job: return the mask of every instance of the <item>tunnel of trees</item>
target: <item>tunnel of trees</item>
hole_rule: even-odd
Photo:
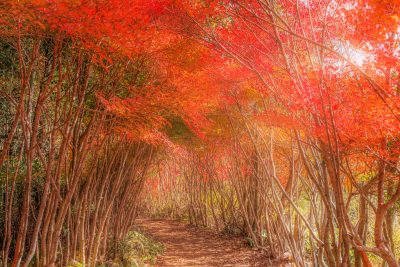
[[[0,9],[0,265],[5,266],[66,266],[74,262],[94,267],[118,256],[118,245],[131,229],[138,214],[172,217],[227,233],[240,234],[273,259],[290,252],[294,266],[399,266],[400,248],[400,52],[400,0],[391,0],[68,0],[1,0]]]

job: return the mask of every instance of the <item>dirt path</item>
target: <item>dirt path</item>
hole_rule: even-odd
[[[163,254],[157,259],[156,266],[183,266],[187,267],[196,266],[208,266],[212,267],[223,266],[280,266],[269,264],[267,258],[258,252],[253,250],[246,245],[242,238],[235,238],[222,236],[205,229],[200,229],[170,220],[138,219],[137,225],[154,239],[164,244],[165,250]]]

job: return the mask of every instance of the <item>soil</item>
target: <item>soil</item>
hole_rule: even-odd
[[[272,263],[270,259],[262,253],[249,247],[243,238],[224,235],[216,233],[208,229],[199,228],[171,220],[161,219],[163,220],[153,219],[138,219],[137,222],[138,227],[155,240],[163,244],[165,248],[164,252],[157,258],[155,266],[182,266],[186,267],[199,266],[203,267],[206,266],[214,267],[223,266],[275,266],[283,266],[283,265]]]

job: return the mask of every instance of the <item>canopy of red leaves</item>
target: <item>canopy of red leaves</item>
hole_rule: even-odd
[[[337,150],[351,149],[368,151],[397,158],[400,120],[399,77],[400,73],[399,52],[399,1],[357,0],[325,1],[282,1],[278,3],[258,0],[221,1],[125,0],[67,0],[63,1],[27,0],[21,1],[5,0],[1,11],[2,35],[39,35],[58,34],[72,40],[76,46],[92,52],[94,64],[99,64],[107,70],[116,58],[129,61],[144,57],[151,67],[151,72],[143,86],[130,85],[128,96],[106,95],[99,91],[98,96],[109,112],[119,118],[116,129],[135,138],[151,135],[159,136],[159,131],[170,124],[172,118],[181,117],[187,126],[199,136],[205,136],[207,131],[212,131],[213,124],[209,115],[220,109],[240,104],[256,106],[253,112],[257,120],[264,120],[266,124],[298,129],[329,144],[334,137],[339,144]],[[385,141],[392,143],[390,151],[382,145]],[[267,100],[274,104],[266,106],[262,104]],[[347,27],[337,27],[343,24]]]

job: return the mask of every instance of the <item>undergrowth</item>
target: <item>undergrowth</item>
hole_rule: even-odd
[[[116,245],[115,250],[115,257],[113,261],[109,261],[95,266],[99,267],[149,267],[154,265],[157,256],[163,252],[164,248],[162,244],[155,241],[148,237],[140,231],[130,231],[126,237]],[[85,264],[76,261],[72,264],[66,267],[85,267]]]
[[[138,231],[130,231],[126,237],[119,245],[118,249],[121,256],[119,260],[119,266],[130,266],[135,267],[150,266],[154,264],[156,258],[164,249],[163,245],[153,240],[142,233]]]

